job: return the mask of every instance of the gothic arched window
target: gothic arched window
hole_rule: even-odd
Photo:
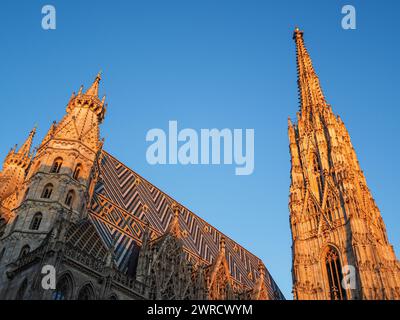
[[[70,190],[67,194],[65,201],[65,205],[70,206],[68,207],[72,207],[73,201],[74,201],[75,193],[73,190]]]
[[[68,275],[63,275],[57,283],[56,288],[56,290],[53,295],[53,299],[56,300],[70,300],[73,289],[73,283],[71,277]]]
[[[26,246],[23,246],[20,252],[19,258],[20,256],[20,258],[26,255],[30,252],[30,248],[29,245],[24,245]]]
[[[42,193],[41,198],[48,199],[50,198],[53,190],[53,185],[51,184],[47,184],[44,188]]]
[[[28,284],[27,279],[24,279],[24,280],[18,290],[16,296],[15,300],[23,300],[25,294],[27,289]]]
[[[342,274],[342,268],[338,251],[334,247],[329,247],[325,255],[324,259],[328,281],[330,298],[333,300],[345,300],[347,299],[345,290],[343,289],[342,284],[343,275]]]
[[[63,160],[62,158],[58,158],[54,160],[52,167],[50,172],[53,173],[59,173],[62,166]]]
[[[38,230],[40,226],[42,219],[42,213],[39,212],[35,214],[31,222],[30,227],[31,230]]]
[[[94,293],[92,287],[88,284],[86,285],[80,289],[77,300],[94,300]]]
[[[80,176],[82,169],[82,165],[80,164],[78,164],[75,169],[73,175],[73,179],[78,180],[78,179]]]

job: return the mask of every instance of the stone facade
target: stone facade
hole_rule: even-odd
[[[292,270],[293,282],[294,299],[400,299],[400,264],[396,257],[392,246],[388,241],[385,225],[379,210],[369,190],[347,130],[342,120],[332,112],[331,106],[326,102],[317,76],[303,41],[303,32],[296,28],[294,35],[297,51],[297,60],[298,82],[301,108],[297,116],[297,124],[293,124],[289,118],[288,129],[291,159],[291,180],[289,201],[293,264]],[[350,287],[352,273],[354,286]],[[350,284],[342,286],[343,282]]]
[[[35,128],[20,149],[13,148],[5,159],[0,178],[0,299],[207,299],[284,299],[282,294],[263,264],[259,259],[182,206],[104,151],[99,129],[106,112],[105,98],[99,100],[98,93],[101,78],[99,74],[90,88],[84,92],[82,86],[77,94],[73,94],[68,104],[65,115],[59,123],[54,122],[35,152],[31,152]],[[56,273],[56,289],[44,290],[42,284],[43,266],[54,266]]]

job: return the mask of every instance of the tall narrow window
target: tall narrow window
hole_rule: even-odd
[[[343,289],[342,284],[343,275],[342,274],[342,269],[339,255],[336,249],[330,246],[326,253],[325,258],[325,263],[328,279],[330,299],[335,300],[345,300],[347,299],[345,290]]]
[[[53,299],[56,300],[69,300],[71,299],[72,291],[73,291],[72,280],[70,276],[69,275],[65,275],[57,282],[56,286],[56,290],[53,295]]]
[[[78,180],[80,176],[82,169],[82,168],[81,164],[78,164],[75,169],[73,175],[73,179]]]
[[[65,204],[70,207],[72,207],[75,195],[74,191],[72,190],[70,190],[67,194],[65,201]]]
[[[50,198],[53,190],[53,185],[51,184],[47,184],[44,188],[42,193],[41,198],[48,199]]]
[[[59,173],[62,166],[63,161],[62,158],[57,158],[53,163],[52,167],[50,172],[53,173]]]
[[[38,230],[40,226],[42,219],[42,213],[39,212],[35,214],[31,222],[30,227],[31,230]]]

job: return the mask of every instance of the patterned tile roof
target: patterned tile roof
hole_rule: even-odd
[[[101,238],[96,231],[96,229],[93,225],[89,220],[85,219],[76,224],[72,224],[68,229],[66,233],[66,242],[79,249],[80,250],[92,255],[96,258],[100,259],[105,261],[108,253],[108,249],[104,245]]]
[[[127,270],[130,256],[135,250],[135,246],[140,246],[146,225],[148,223],[152,240],[158,237],[165,232],[173,216],[172,205],[176,201],[130,169],[108,153],[103,150],[100,161],[100,181],[96,187],[89,215],[101,236],[108,245],[114,244],[117,263],[121,270]],[[180,204],[182,208],[179,221],[183,234],[184,249],[189,259],[210,264],[218,257],[220,239],[224,236],[226,244],[226,256],[233,282],[251,289],[259,276],[258,267],[260,259]],[[283,295],[267,270],[266,271],[266,284],[270,295],[280,299],[284,299]]]

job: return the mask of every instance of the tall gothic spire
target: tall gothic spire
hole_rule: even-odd
[[[305,46],[303,36],[303,31],[296,27],[293,36],[293,38],[296,44],[297,60],[298,82],[299,93],[300,97],[301,111],[302,116],[310,112],[313,112],[326,106],[326,102],[321,88],[319,80],[312,65],[312,61]]]
[[[297,55],[298,80],[301,108],[296,125],[288,120],[288,132],[290,144],[291,164],[291,179],[289,203],[292,244],[293,265],[292,269],[294,299],[400,299],[400,264],[397,260],[393,248],[388,241],[386,230],[382,217],[369,189],[359,163],[348,132],[340,118],[335,116],[324,98],[320,84],[303,41],[303,32],[296,28],[293,37],[296,43]],[[354,267],[353,274],[357,282],[353,289],[342,286],[344,277],[342,269],[345,265]]]

